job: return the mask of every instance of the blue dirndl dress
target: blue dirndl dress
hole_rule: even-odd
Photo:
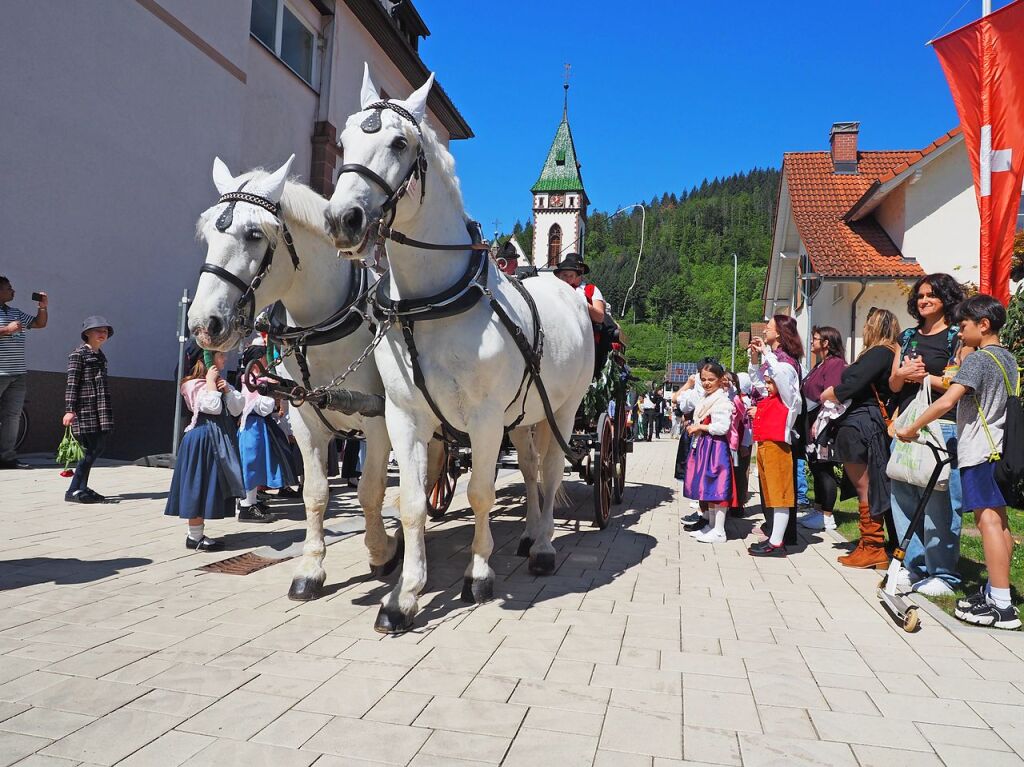
[[[189,519],[200,517],[207,519],[221,519],[235,515],[235,499],[245,497],[237,442],[235,436],[235,418],[223,410],[218,416],[199,412],[194,427],[185,433],[180,445],[164,514]]]
[[[268,417],[250,411],[243,426],[238,432],[238,441],[241,460],[241,468],[244,487],[248,490],[253,490],[263,486],[271,488],[278,488],[294,486],[299,484],[292,458],[292,452],[286,436],[279,426]]]
[[[733,470],[730,451],[726,437],[701,434],[693,443],[688,455],[684,488],[684,496],[696,500],[710,502],[734,502]]]

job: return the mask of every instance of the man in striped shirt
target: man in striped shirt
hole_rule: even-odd
[[[47,307],[48,299],[45,293],[39,293],[37,316],[29,315],[9,305],[14,298],[15,292],[8,278],[0,274],[0,469],[21,469],[29,467],[18,460],[15,448],[21,411],[24,403],[27,386],[27,368],[25,358],[25,331],[32,328],[40,329],[46,326],[48,317]]]

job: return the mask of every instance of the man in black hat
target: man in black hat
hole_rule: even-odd
[[[580,296],[586,301],[589,315],[592,322],[596,350],[594,376],[598,375],[606,363],[613,339],[610,331],[615,329],[614,321],[611,321],[612,329],[606,327],[606,303],[600,290],[592,283],[583,283],[583,276],[589,272],[589,267],[577,253],[568,253],[565,258],[555,266],[554,275],[573,287]]]

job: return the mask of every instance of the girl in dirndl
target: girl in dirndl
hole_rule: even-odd
[[[238,522],[268,523],[274,521],[269,509],[257,500],[259,489],[270,488],[278,489],[297,485],[298,481],[291,457],[291,450],[285,434],[272,417],[279,407],[276,399],[262,395],[243,382],[242,391],[244,402],[238,433],[238,440],[243,482],[246,491],[245,496],[239,503]],[[266,355],[266,345],[252,344],[243,355],[241,369],[245,370],[250,362]]]
[[[780,358],[759,338],[755,338],[751,346],[763,359],[765,367],[751,365],[749,371],[753,384],[764,396],[757,402],[753,422],[753,439],[756,444],[758,473],[761,481],[762,503],[766,516],[771,513],[773,522],[769,539],[752,545],[747,550],[752,556],[767,557],[786,557],[786,550],[783,540],[791,511],[795,503],[794,458],[792,447],[794,439],[794,427],[802,405],[799,379],[793,366]]]
[[[226,360],[222,352],[210,353],[199,350],[189,359],[190,371],[181,381],[180,392],[193,416],[180,445],[164,514],[188,520],[187,550],[214,551],[223,548],[222,541],[205,537],[204,520],[235,516],[235,499],[245,497],[236,436],[236,418],[243,411],[244,399],[221,375]]]
[[[735,407],[729,394],[730,380],[723,367],[716,361],[708,359],[704,361],[699,371],[700,383],[705,394],[694,409],[693,420],[687,431],[693,441],[687,461],[686,475],[684,481],[684,495],[699,502],[706,521],[701,529],[691,531],[690,535],[700,542],[715,544],[726,542],[725,522],[727,510],[735,501],[735,485],[728,433],[732,424]]]

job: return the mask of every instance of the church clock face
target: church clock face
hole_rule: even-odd
[[[550,195],[549,202],[550,206],[558,208],[563,206],[563,197],[560,195]]]

